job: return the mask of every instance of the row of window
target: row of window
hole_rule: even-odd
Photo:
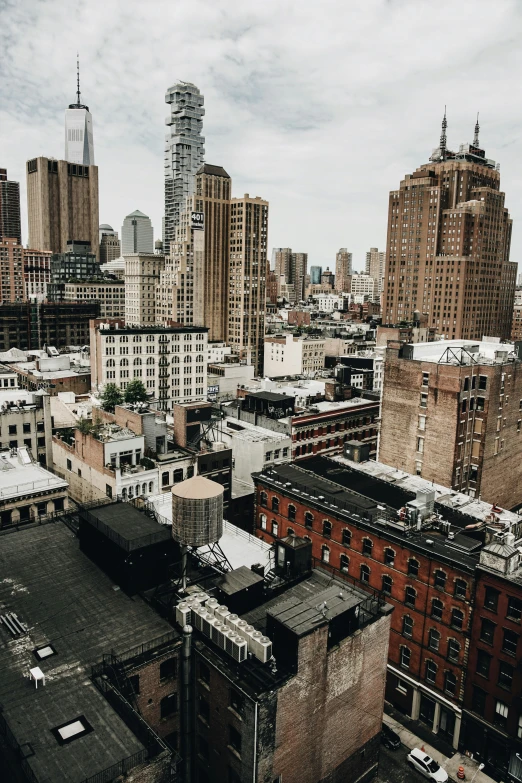
[[[487,692],[478,687],[474,687],[472,699],[472,710],[480,715],[484,716],[486,711],[488,696]],[[495,708],[493,718],[493,723],[501,727],[506,728],[509,714],[509,706],[500,700],[495,699]],[[517,737],[522,740],[522,714],[518,720]]]
[[[506,613],[507,618],[516,622],[520,622],[522,618],[522,600],[512,596],[508,596],[508,603]],[[498,604],[500,593],[501,592],[489,586],[486,586],[484,600],[484,608],[491,612],[496,614],[498,611]]]
[[[457,681],[456,675],[451,671],[448,670],[444,672],[444,683],[443,688],[444,692],[453,697],[456,695]],[[437,672],[438,668],[434,661],[426,660],[425,675],[426,681],[433,684],[436,680]],[[406,670],[410,668],[411,658],[411,650],[406,646],[401,646],[400,651],[400,666]]]

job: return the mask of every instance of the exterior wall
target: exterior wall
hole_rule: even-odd
[[[235,487],[244,489],[248,487],[253,490],[254,484],[252,478],[252,473],[262,470],[266,464],[277,464],[290,461],[292,450],[292,443],[290,437],[276,434],[271,438],[260,433],[257,437],[254,430],[246,430],[252,433],[252,438],[242,437],[241,433],[228,428],[226,419],[219,438],[232,450],[233,466],[232,479]]]
[[[292,417],[292,459],[318,454],[326,456],[342,452],[345,441],[354,440],[370,443],[370,456],[375,458],[377,447],[378,424],[379,414],[379,403],[370,403],[358,406],[325,412],[320,414],[305,414]]]
[[[309,326],[311,322],[311,315],[310,311],[294,310],[290,310],[288,313],[288,326]]]
[[[515,303],[513,310],[513,317],[511,335],[511,340],[516,341],[522,340],[522,304]]]
[[[376,296],[377,281],[372,277],[362,273],[360,274],[353,274],[351,282],[351,287],[350,291],[353,296],[366,296],[372,301]]]
[[[23,270],[24,266],[23,262],[24,250],[21,244],[18,243],[17,239],[0,237],[0,301],[5,302],[12,302],[21,301],[25,299]]]
[[[27,199],[28,203],[29,247],[60,253],[66,253],[68,241],[78,240],[89,241],[93,254],[98,255],[99,239],[98,176],[98,166],[83,166],[40,157],[27,162]]]
[[[522,456],[522,412],[519,407],[522,396],[522,371],[520,363],[488,365],[459,366],[401,359],[396,348],[390,347],[386,354],[382,404],[382,418],[379,453],[379,460],[430,480],[474,495],[510,509],[522,501],[522,490],[512,466],[518,465]],[[476,377],[474,390],[472,376]],[[423,380],[428,373],[427,385]],[[465,390],[467,377],[469,389]]]
[[[297,338],[292,335],[285,335],[280,337],[265,337],[264,344],[264,374],[269,377],[275,377],[297,375],[314,373],[324,368],[325,344],[323,340]]]
[[[47,287],[51,280],[51,259],[52,253],[41,250],[33,250],[24,248],[24,299],[29,300],[45,301],[47,298]]]
[[[165,259],[163,255],[141,253],[125,255],[125,322],[127,326],[154,326],[158,322],[156,303],[156,288],[165,265]]]
[[[452,710],[449,741],[457,746],[460,727],[460,717],[464,695],[464,678],[470,647],[471,611],[474,589],[474,567],[454,564],[449,557],[443,564],[407,539],[375,529],[361,522],[351,524],[336,517],[330,509],[323,509],[303,502],[257,477],[255,520],[257,535],[270,542],[294,533],[312,540],[312,555],[326,567],[335,570],[335,574],[368,589],[380,592],[383,587],[383,575],[390,576],[392,580],[391,592],[386,594],[386,601],[395,607],[392,617],[389,650],[388,700],[415,719],[419,718],[419,700],[422,692],[439,705],[436,717],[439,721],[441,705]],[[433,599],[443,602],[442,620],[437,620],[430,616]],[[457,642],[460,650],[454,661],[448,659],[448,640]],[[452,626],[452,609],[463,611],[462,629]],[[402,676],[413,687],[405,694],[397,689],[396,682]],[[441,589],[435,586],[435,572],[441,570],[446,576],[445,587]],[[458,578],[465,584],[465,596],[461,599],[455,595],[455,583]],[[430,646],[430,630],[438,632],[440,639],[437,651]],[[435,681],[427,680],[427,661],[433,662],[436,667]],[[452,693],[448,691],[445,672],[449,672],[457,679]],[[410,559],[415,559],[419,564],[417,577],[408,573]],[[416,592],[414,606],[406,600],[406,587],[412,587]],[[370,569],[368,582],[360,582],[362,564]],[[371,555],[363,555],[363,543],[366,538],[372,542]],[[392,566],[385,563],[385,549],[395,552]],[[411,635],[404,632],[404,617],[413,620]],[[323,535],[323,524],[326,520],[332,524],[331,535]],[[403,647],[410,651],[409,666],[404,665]],[[273,497],[279,498],[279,511],[272,511]],[[351,533],[350,543],[343,543],[345,530]],[[312,512],[313,518],[311,525],[305,519],[306,512]],[[289,504],[295,508],[295,518],[289,518]],[[266,506],[260,492],[266,492]]]
[[[34,459],[38,460],[42,465],[46,465],[47,456],[51,457],[52,435],[52,427],[49,395],[43,395],[36,397],[34,405],[25,393],[14,392],[0,392],[0,447],[5,448],[17,448],[25,445],[30,449]],[[9,400],[16,402],[17,399],[26,399],[26,404],[21,407],[2,407]]]
[[[353,272],[352,267],[352,253],[348,252],[346,248],[341,248],[336,255],[335,278],[335,289],[339,292],[349,292],[351,288],[351,280]],[[320,281],[312,280],[312,283]]]
[[[20,206],[20,186],[18,182],[8,180],[6,169],[0,168],[0,240],[7,237],[16,239],[19,245],[22,245]]]
[[[125,291],[125,285],[123,281],[116,281],[105,280],[98,282],[65,283],[64,300],[73,302],[80,301],[99,301],[101,318],[110,317],[123,317],[125,314],[126,298]]]
[[[41,349],[43,344],[51,345],[59,348],[71,345],[84,345],[89,343],[89,319],[96,318],[99,310],[98,304],[42,303],[36,304],[26,303],[0,304],[0,351],[10,350],[13,346],[22,350]]]
[[[155,656],[153,660],[137,666],[130,665],[126,672],[128,677],[132,677],[134,691],[138,690],[136,701],[139,711],[144,719],[161,738],[169,738],[174,732],[179,738],[179,696],[178,700],[178,708],[168,717],[161,718],[161,700],[173,693],[178,694],[179,654],[180,643],[176,648],[160,655]],[[165,677],[161,678],[161,665],[168,662],[172,664],[172,668]],[[171,736],[170,740],[177,749],[178,742]]]

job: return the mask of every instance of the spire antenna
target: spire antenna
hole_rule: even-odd
[[[479,133],[480,129],[479,122],[479,113],[477,113],[477,119],[475,127],[473,145],[474,146],[478,148],[479,146]]]
[[[80,82],[80,76],[79,57],[79,53],[77,53],[77,106],[80,107],[81,103]]]
[[[442,125],[440,141],[440,152],[442,160],[446,160],[446,154],[447,140],[446,131],[447,127],[446,110],[446,105],[445,107],[444,114],[442,122]]]

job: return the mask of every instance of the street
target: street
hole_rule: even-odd
[[[381,746],[379,769],[379,773],[376,779],[376,783],[422,783],[425,779],[421,774],[412,769],[406,760],[408,750],[403,744],[399,750],[389,750],[382,745]]]

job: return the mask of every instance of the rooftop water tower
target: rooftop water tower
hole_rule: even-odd
[[[230,566],[218,543],[223,533],[223,486],[202,476],[195,476],[173,486],[172,491],[172,537],[181,545],[182,557],[182,589],[186,589],[187,579],[187,556],[189,549],[196,550],[199,557],[212,563],[217,566],[221,565],[224,570],[229,570]]]

